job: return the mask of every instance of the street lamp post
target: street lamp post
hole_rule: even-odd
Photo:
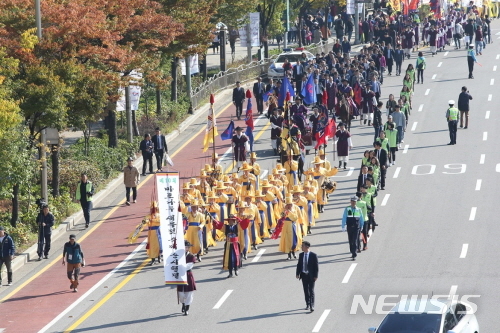
[[[355,10],[354,27],[355,35],[355,39],[354,44],[356,45],[360,43],[359,36],[359,14],[358,1],[354,1]]]
[[[283,48],[287,48],[288,46],[288,35],[290,28],[289,19],[290,11],[289,4],[289,0],[286,0],[286,30],[284,36],[284,40],[283,38],[284,43]]]
[[[47,167],[45,147],[46,143],[46,132],[43,128],[40,133],[40,152],[39,156],[41,163],[41,195],[44,200],[48,203],[47,173]],[[41,41],[42,37],[41,18],[41,9],[40,0],[35,0],[35,16],[38,40]]]

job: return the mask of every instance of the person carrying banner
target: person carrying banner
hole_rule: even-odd
[[[182,304],[182,311],[186,317],[189,313],[190,306],[193,300],[193,293],[196,289],[196,285],[194,277],[192,273],[193,264],[197,261],[195,257],[190,251],[192,244],[186,240],[184,245],[186,253],[186,265],[187,285],[178,285],[177,288],[178,296],[179,300]]]
[[[236,162],[238,168],[240,167],[242,163],[246,161],[246,154],[249,149],[249,141],[248,137],[244,134],[242,132],[243,130],[244,129],[238,126],[235,130],[237,133],[233,135],[232,140],[233,151],[234,159]]]

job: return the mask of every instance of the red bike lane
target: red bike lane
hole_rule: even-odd
[[[110,212],[96,228],[90,229],[85,238],[80,243],[84,252],[87,266],[81,270],[80,283],[77,294],[69,289],[70,284],[66,276],[66,267],[62,266],[60,257],[52,260],[57,261],[42,273],[1,303],[0,320],[0,328],[4,329],[3,333],[14,332],[36,332],[41,329],[97,283],[127,257],[147,235],[145,230],[134,244],[128,244],[127,237],[148,213],[151,195],[154,187],[154,177],[149,176],[140,187],[137,203],[130,206],[123,206],[123,200],[117,209],[113,208]],[[182,180],[198,176],[205,163],[211,163],[212,146],[207,152],[203,153],[203,138],[205,134],[204,130],[190,138],[186,138],[181,146],[176,151],[171,153],[174,164],[170,171],[179,171]],[[217,120],[219,134],[223,132],[229,123],[232,114],[236,126],[245,126],[243,118],[239,121],[234,118],[236,108],[232,105],[221,110]],[[218,135],[215,141],[216,152],[222,155],[230,146],[230,140],[222,141]],[[206,119],[206,115],[201,115],[202,119]],[[254,108],[254,115],[258,114]],[[15,284],[10,288],[16,288]]]

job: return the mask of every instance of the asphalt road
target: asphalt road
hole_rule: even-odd
[[[369,249],[352,262],[348,252],[347,235],[341,232],[340,221],[342,210],[355,190],[362,152],[370,147],[373,139],[373,128],[354,122],[352,131],[354,148],[348,166],[356,168],[350,172],[342,171],[335,177],[338,187],[311,235],[306,237],[319,257],[320,271],[316,287],[316,312],[305,312],[301,283],[295,279],[295,261],[285,261],[286,255],[277,252],[278,242],[269,240],[249,255],[239,277],[226,279],[227,273],[222,271],[222,242],[212,249],[193,270],[198,286],[188,318],[181,315],[175,290],[163,284],[163,266],[144,266],[145,252],[142,248],[115,274],[47,328],[47,332],[61,332],[69,328],[81,332],[182,331],[196,332],[366,332],[368,327],[378,325],[383,315],[353,307],[353,300],[361,295],[366,300],[391,295],[387,302],[397,302],[395,295],[447,295],[452,291],[460,298],[465,295],[480,295],[469,300],[477,304],[477,316],[482,332],[495,332],[498,325],[496,283],[500,277],[497,239],[500,235],[497,224],[496,189],[499,183],[500,154],[494,142],[500,139],[496,126],[499,118],[496,112],[499,79],[496,68],[500,63],[499,41],[495,35],[493,44],[488,44],[479,60],[483,67],[475,66],[474,80],[467,80],[466,51],[449,49],[432,58],[428,53],[424,84],[416,85],[413,106],[403,146],[409,146],[397,153],[397,164],[388,169],[386,190],[379,193],[376,217],[379,226],[369,242]],[[467,85],[473,97],[469,127],[458,131],[457,146],[446,146],[449,140],[445,115],[448,99],[457,100],[462,85]],[[277,161],[270,151],[270,135],[268,126],[255,145],[263,171],[271,169]],[[390,93],[399,94],[403,77],[385,77],[382,92],[384,102]],[[200,121],[169,145],[173,152],[201,130],[204,120]],[[190,177],[206,162],[201,158],[191,170],[181,169]],[[254,130],[256,134],[268,124],[262,117]],[[500,23],[495,20],[492,25],[493,34],[500,32]],[[196,149],[184,150],[178,154],[199,154]],[[327,158],[334,164],[330,143]],[[229,163],[230,154],[224,162]],[[219,127],[221,133],[225,125]]]

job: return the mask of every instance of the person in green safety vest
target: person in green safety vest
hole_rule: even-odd
[[[363,228],[365,222],[365,218],[363,215],[362,209],[356,206],[358,199],[357,195],[356,196],[351,197],[351,204],[345,208],[342,219],[342,232],[348,232],[348,237],[350,249],[350,253],[352,254],[352,261],[356,258],[359,245],[360,230]]]
[[[446,118],[448,122],[449,133],[450,137],[450,143],[447,145],[455,145],[456,143],[457,129],[457,124],[459,115],[459,111],[458,109],[454,107],[455,101],[453,100],[448,101],[449,107],[446,113]]]

